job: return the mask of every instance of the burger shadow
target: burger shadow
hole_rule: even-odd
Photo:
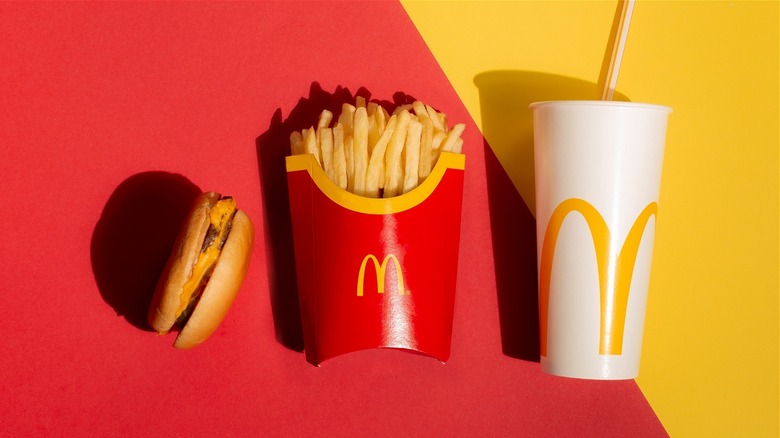
[[[403,93],[394,93],[392,102],[372,99],[370,91],[362,87],[353,94],[349,89],[339,86],[333,93],[323,90],[319,83],[313,82],[310,87],[308,96],[300,98],[287,117],[283,117],[281,108],[275,111],[270,122],[268,129],[256,138],[256,150],[264,212],[267,269],[272,313],[277,342],[294,351],[303,351],[304,346],[302,325],[299,306],[292,228],[289,205],[285,158],[290,154],[290,133],[315,126],[322,111],[328,109],[337,117],[344,103],[354,104],[356,96],[361,96],[369,100],[378,102],[388,109],[398,105],[413,102],[414,98]]]
[[[483,72],[474,77],[474,82],[479,91],[489,209],[492,238],[502,352],[509,357],[537,362],[540,356],[537,275],[533,130],[532,113],[528,106],[534,102],[550,100],[592,100],[600,98],[599,86],[595,83],[568,77],[539,72],[505,70]],[[628,100],[624,94],[615,93],[614,100]]]
[[[143,330],[152,331],[147,321],[147,314],[158,278],[162,271],[181,227],[193,202],[201,191],[196,185],[181,175],[158,171],[137,173],[123,181],[112,193],[103,209],[93,231],[90,248],[93,273],[102,298],[112,307],[118,316],[122,316],[132,325]]]

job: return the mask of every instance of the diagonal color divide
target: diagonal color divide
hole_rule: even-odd
[[[660,214],[641,370],[637,384],[671,435],[778,436],[777,234],[777,181],[778,2],[641,2],[637,3],[619,85],[632,99],[672,105],[677,115],[670,128],[661,194]],[[550,93],[562,92],[564,98],[601,98],[596,84],[618,1],[601,2],[403,2],[404,7],[486,139],[485,160],[505,170],[511,186],[532,207],[530,117],[523,118],[524,104]],[[492,87],[500,100],[491,105],[483,91]],[[501,118],[516,124],[510,132],[500,132]],[[751,78],[739,87],[722,87],[736,78]],[[503,214],[500,219],[509,224],[522,222]],[[751,145],[748,154],[733,145]],[[706,166],[690,166],[705,159]],[[740,299],[744,291],[751,299]]]

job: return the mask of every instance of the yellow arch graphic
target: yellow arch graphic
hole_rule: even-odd
[[[547,343],[548,313],[552,264],[558,236],[561,227],[568,214],[574,211],[579,212],[586,221],[591,232],[595,249],[599,278],[600,300],[600,324],[599,355],[622,355],[623,338],[630,285],[636,260],[639,245],[650,217],[657,214],[657,202],[652,202],[647,205],[634,222],[618,255],[610,246],[610,231],[605,221],[596,208],[583,199],[571,198],[562,202],[553,212],[547,226],[542,246],[539,283],[541,355],[547,357]],[[614,269],[614,276],[608,275]]]
[[[360,196],[342,189],[330,180],[318,163],[313,155],[309,154],[294,155],[286,157],[286,168],[287,172],[304,170],[308,172],[316,185],[329,199],[347,209],[366,214],[389,214],[398,213],[412,208],[421,203],[431,195],[448,169],[465,170],[465,155],[448,152],[442,152],[430,174],[419,186],[407,193],[395,197],[379,199]]]
[[[364,257],[359,269],[357,285],[357,296],[363,296],[365,271],[367,264],[370,259],[373,263],[376,271],[377,287],[378,293],[383,294],[384,292],[385,276],[389,259],[393,261],[396,269],[398,281],[398,295],[405,295],[405,288],[403,274],[399,260],[394,254],[387,254],[380,265],[377,258],[372,254],[369,254]]]

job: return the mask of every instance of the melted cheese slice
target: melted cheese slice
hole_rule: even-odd
[[[217,230],[217,234],[211,243],[206,248],[202,250],[193,268],[192,275],[185,285],[180,296],[180,304],[175,315],[177,320],[185,310],[192,300],[198,297],[202,289],[202,285],[206,283],[221,252],[222,245],[220,243],[224,241],[229,231],[229,224],[236,210],[236,205],[233,198],[225,198],[218,201],[211,209],[209,213],[211,226]]]

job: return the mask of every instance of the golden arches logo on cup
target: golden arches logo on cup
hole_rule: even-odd
[[[365,272],[369,261],[373,262],[376,274],[377,290],[378,294],[383,294],[385,290],[385,286],[388,262],[392,260],[396,275],[396,281],[395,283],[398,295],[407,295],[411,292],[405,289],[404,277],[402,267],[396,255],[392,254],[386,255],[381,263],[376,256],[372,254],[368,254],[363,259],[358,272],[357,289],[357,296],[364,296],[364,288]]]
[[[614,245],[608,225],[597,209],[587,201],[577,198],[569,198],[560,203],[552,213],[546,228],[542,245],[539,276],[540,333],[541,341],[540,350],[541,356],[547,357],[548,313],[550,297],[550,287],[554,256],[559,232],[565,219],[573,212],[577,212],[585,219],[593,240],[598,270],[600,302],[600,322],[599,355],[621,355],[623,348],[623,337],[631,282],[640,244],[650,217],[657,214],[657,202],[651,202],[642,211],[633,223],[623,244],[619,249]]]

